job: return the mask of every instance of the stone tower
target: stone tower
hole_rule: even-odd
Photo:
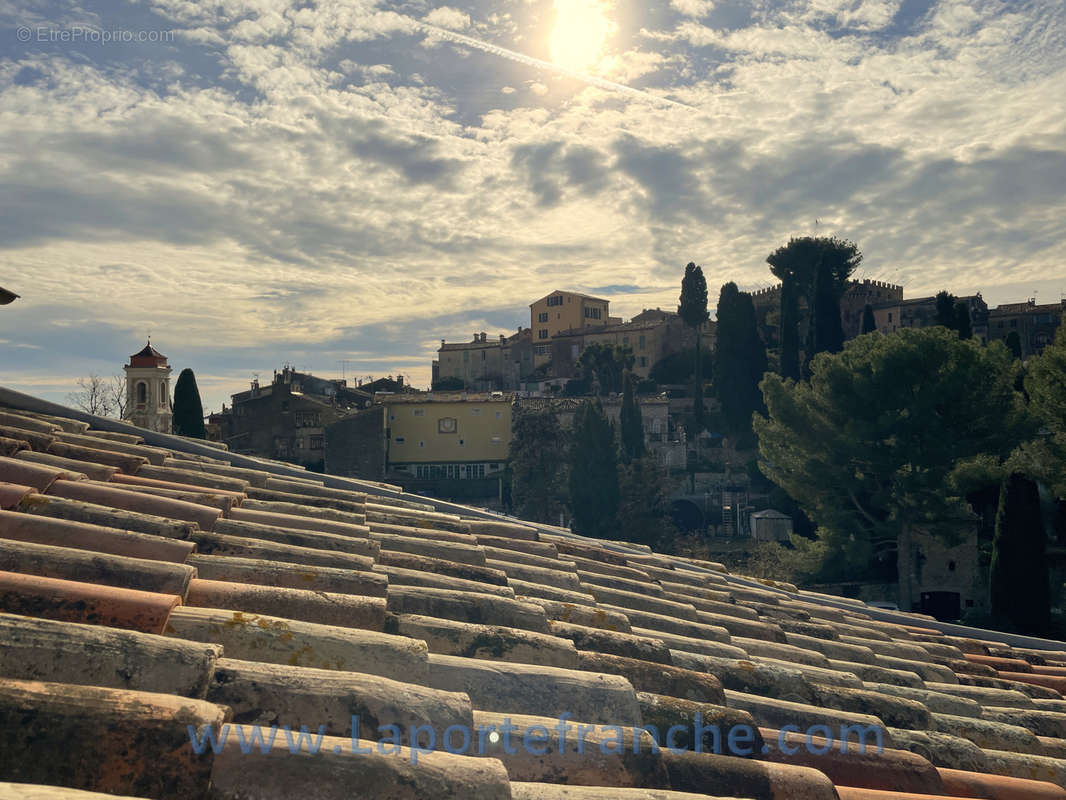
[[[170,369],[166,357],[152,347],[150,342],[139,352],[131,356],[129,364],[125,366],[127,407],[124,418],[136,426],[168,434],[172,432],[172,409],[169,386]]]

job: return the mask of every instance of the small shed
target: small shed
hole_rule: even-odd
[[[750,527],[752,538],[758,541],[788,541],[793,529],[791,516],[776,510],[768,509],[750,513]]]

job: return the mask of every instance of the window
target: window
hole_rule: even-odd
[[[412,410],[413,417],[425,417],[425,409],[417,408]]]
[[[405,437],[401,436],[397,436],[396,438],[395,436],[395,443],[398,444],[404,444],[405,442]]]
[[[602,312],[600,308],[596,307],[588,307],[587,305],[584,309],[584,314],[585,318],[593,319],[597,319],[597,320],[602,318]]]
[[[470,411],[470,416],[480,416],[481,414],[482,409],[480,408],[471,408]]]
[[[549,316],[548,312],[542,312],[538,314],[538,323],[547,323]]]
[[[1016,319],[1012,319],[1011,321],[1010,319],[1010,327],[1013,328],[1017,328],[1017,321]]]
[[[424,441],[420,440],[418,443],[418,445],[420,448],[424,448]]]
[[[887,320],[890,324],[892,322],[892,318],[893,316],[892,312],[888,312]]]
[[[645,350],[646,343],[646,339],[645,335],[640,335],[638,342],[638,349]]]
[[[458,442],[459,446],[464,446],[465,443],[463,439],[459,439]]]
[[[317,412],[307,411],[298,411],[294,413],[294,423],[297,428],[306,427],[320,427],[320,419]]]
[[[495,411],[495,418],[498,419],[502,419],[503,415],[503,411]]]
[[[320,435],[313,435],[309,437],[310,449],[313,450],[322,450],[324,447],[324,437]]]
[[[548,339],[548,329],[538,329],[538,339]]]
[[[563,303],[563,299],[562,295],[558,295],[554,296],[547,297],[547,306],[551,307],[554,306],[561,306]]]
[[[648,363],[647,357],[643,356],[638,358],[638,365],[641,367],[646,367]]]
[[[463,361],[465,362],[469,362],[469,351],[464,351],[463,354]]]
[[[502,442],[502,437],[500,436],[492,436],[491,439],[491,443],[495,445],[501,444]]]
[[[481,352],[481,360],[484,361],[486,360],[486,352],[487,351],[483,350]]]
[[[164,409],[167,405],[168,395],[166,382],[161,381],[159,385],[159,406]]]
[[[147,384],[142,381],[136,384],[136,403],[142,406],[147,403]]]
[[[283,400],[281,403],[281,412],[288,412],[289,410],[290,404],[288,400]]]

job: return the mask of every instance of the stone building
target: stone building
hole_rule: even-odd
[[[172,429],[172,405],[169,387],[169,379],[172,371],[165,356],[153,348],[149,341],[143,349],[130,357],[129,364],[124,366],[127,404],[124,419],[139,427],[163,433],[170,433]]]
[[[873,309],[877,330],[887,334],[903,328],[922,328],[937,325],[937,301],[935,295],[905,300],[898,300],[874,305]],[[980,339],[983,321],[988,313],[988,308],[980,293],[969,296],[955,297],[955,303],[962,302],[967,305],[975,335]]]
[[[530,305],[530,327],[533,333],[534,357],[534,368],[551,363],[553,350],[550,339],[564,332],[607,325],[613,322],[621,322],[620,318],[614,319],[609,316],[609,301],[575,292],[556,290]]]
[[[657,362],[672,354],[695,346],[696,335],[692,328],[687,327],[676,312],[654,309],[646,310],[628,322],[583,328],[556,334],[551,341],[551,374],[557,378],[571,378],[577,375],[576,363],[585,348],[595,343],[611,346],[629,347],[634,357],[633,374],[646,379]],[[709,321],[701,327],[701,348],[713,350],[717,325],[716,321]]]
[[[522,380],[532,372],[534,367],[532,333],[528,328],[520,329],[513,335],[490,337],[484,332],[474,334],[472,341],[463,343],[448,343],[442,338],[437,360],[433,364],[433,382],[435,386],[442,379],[450,378],[461,380],[465,389],[471,391],[513,391],[519,388]]]
[[[1034,297],[1024,302],[1000,305],[987,312],[987,340],[1006,340],[1012,331],[1018,334],[1022,358],[1040,353],[1049,344],[1053,342],[1058,328],[1061,324],[1064,309],[1066,309],[1066,300],[1050,304],[1037,304]]]
[[[219,426],[221,438],[234,452],[261,456],[296,463],[311,469],[320,470],[324,469],[325,427],[372,404],[372,396],[365,391],[348,387],[345,380],[329,380],[298,372],[287,366],[280,372],[275,372],[272,383],[262,387],[258,380],[252,382],[249,390],[232,395],[232,407],[210,417],[210,423]]]
[[[845,339],[855,338],[861,333],[862,317],[867,303],[875,307],[900,302],[903,298],[903,286],[876,280],[850,280],[841,298],[841,318]],[[751,292],[756,314],[757,325],[765,345],[771,348],[780,346],[780,322],[781,284]],[[809,321],[806,299],[800,296],[800,346],[803,346]]]

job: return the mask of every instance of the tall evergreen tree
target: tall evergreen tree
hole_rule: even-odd
[[[193,371],[188,368],[182,370],[175,385],[172,420],[174,434],[201,439],[207,438],[202,403]]]
[[[557,524],[566,499],[566,446],[566,437],[554,412],[550,409],[541,411],[525,409],[517,405],[513,408],[512,435],[509,457],[512,480],[512,504],[518,516],[533,521]]]
[[[702,362],[700,351],[701,328],[709,319],[707,285],[701,267],[691,262],[686,265],[682,285],[678,312],[684,324],[694,330],[696,342],[695,353],[694,408],[694,415],[697,433],[703,428],[703,385]]]
[[[1022,356],[1021,340],[1016,330],[1010,331],[1005,339],[1005,343],[1012,356],[1016,359],[1020,359]]]
[[[990,573],[990,593],[992,614],[1005,620],[1018,631],[1034,634],[1046,633],[1050,618],[1050,601],[1049,578],[1046,554],[1046,537],[1040,512],[1039,496],[1036,484],[1020,473],[1011,473],[1002,486],[997,514]]]
[[[876,321],[872,306],[872,305],[868,303],[864,306],[861,331],[862,334],[873,332],[877,330]]]
[[[621,452],[624,463],[628,463],[634,459],[641,459],[644,455],[644,435],[641,411],[635,395],[635,381],[631,372],[626,370],[623,380],[623,396],[620,414]]]
[[[954,311],[954,329],[958,331],[960,339],[968,339],[972,338],[973,334],[971,319],[968,304],[963,301],[959,301],[955,304]]]
[[[848,280],[862,260],[862,255],[854,243],[832,237],[796,237],[766,257],[772,273],[782,281],[780,323],[781,377],[799,379],[803,371],[799,358],[800,336],[800,299],[806,299],[809,317],[806,344],[808,363],[819,351],[839,352],[843,343],[843,331],[839,316],[839,302]]]
[[[936,316],[937,324],[952,329],[956,328],[955,297],[944,289],[935,295],[936,305]]]
[[[676,531],[670,518],[670,505],[666,471],[651,456],[632,460],[618,469],[621,492],[619,520],[619,535],[622,540],[641,543],[656,548],[662,547]]]
[[[574,532],[582,535],[601,538],[617,538],[618,518],[620,495],[616,441],[614,428],[606,415],[599,399],[580,404],[575,416],[570,447],[570,459],[569,490]]]
[[[734,436],[743,436],[751,432],[752,413],[765,411],[759,384],[766,370],[767,362],[765,347],[758,333],[753,302],[750,294],[739,291],[735,283],[730,282],[722,286],[716,313],[718,325],[714,365],[714,387],[721,406],[727,431]]]
[[[964,465],[979,457],[1001,460],[1031,437],[1034,427],[1014,384],[1016,371],[1004,348],[959,340],[957,334],[936,326],[927,328],[903,328],[891,336],[864,336],[849,341],[841,353],[817,356],[810,382],[791,382],[769,373],[762,383],[768,415],[755,417],[763,474],[787,492],[832,538],[841,558],[861,564],[879,547],[896,544],[901,607],[911,610],[914,572],[912,529],[923,528],[947,535],[968,519],[965,502],[953,478]]]
[[[854,243],[830,237],[824,237],[817,240],[820,250],[818,261],[815,268],[812,295],[809,299],[811,331],[807,357],[808,364],[818,353],[825,352],[836,353],[842,350],[844,342],[844,333],[840,307],[840,302],[848,280],[862,262],[863,256]]]

